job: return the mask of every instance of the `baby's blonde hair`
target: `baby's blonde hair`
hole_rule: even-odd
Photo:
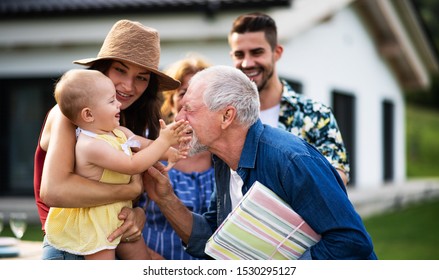
[[[93,93],[98,91],[97,84],[98,79],[103,79],[101,78],[110,79],[102,73],[98,71],[85,69],[73,69],[64,73],[56,84],[54,94],[55,99],[61,111],[68,119],[74,123],[76,123],[78,116],[83,108],[92,106],[94,101]]]

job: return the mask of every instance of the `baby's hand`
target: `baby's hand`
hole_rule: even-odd
[[[173,146],[183,141],[187,141],[188,136],[189,138],[191,137],[187,135],[187,129],[188,125],[187,121],[182,120],[166,125],[164,121],[161,119],[159,119],[161,128],[159,137],[167,140],[170,146]]]
[[[168,152],[169,155],[167,160],[168,164],[165,169],[165,171],[169,171],[179,160],[187,158],[188,154],[188,148],[182,149],[178,149],[171,147]]]

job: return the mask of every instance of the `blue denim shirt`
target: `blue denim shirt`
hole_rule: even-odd
[[[258,120],[248,131],[238,167],[237,172],[243,180],[243,193],[246,193],[254,182],[258,181],[271,189],[287,203],[318,233],[322,236],[321,240],[309,249],[305,254],[308,258],[317,259],[376,259],[371,239],[365,228],[361,219],[348,198],[346,190],[342,181],[337,172],[320,152],[305,141],[283,130],[264,125]],[[221,159],[214,157],[216,188],[208,211],[202,215],[193,214],[193,226],[192,233],[186,248],[187,252],[196,256],[205,256],[204,251],[205,245],[208,239],[231,211],[231,204],[229,192],[230,169]]]

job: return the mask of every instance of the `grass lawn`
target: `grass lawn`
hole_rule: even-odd
[[[384,260],[439,260],[439,223],[437,217],[439,210],[439,199],[412,205],[407,208],[391,213],[383,214],[364,219],[365,226],[372,237],[376,253],[379,259]]]
[[[435,177],[439,177],[439,112],[434,110],[408,105],[406,107],[406,142],[407,176],[410,178]]]
[[[28,225],[26,230],[23,236],[22,240],[37,241],[42,241],[43,239],[42,231],[41,229],[41,225],[35,225],[32,224]],[[2,232],[1,231],[1,236],[6,237],[4,236],[14,237],[14,236],[8,224],[4,224],[4,228]]]

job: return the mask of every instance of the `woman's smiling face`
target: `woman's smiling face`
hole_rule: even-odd
[[[141,67],[129,62],[113,61],[110,67],[107,72],[107,76],[112,80],[116,89],[116,95],[117,99],[121,104],[121,111],[127,108],[135,102],[145,91],[149,84],[151,72],[145,68]]]

